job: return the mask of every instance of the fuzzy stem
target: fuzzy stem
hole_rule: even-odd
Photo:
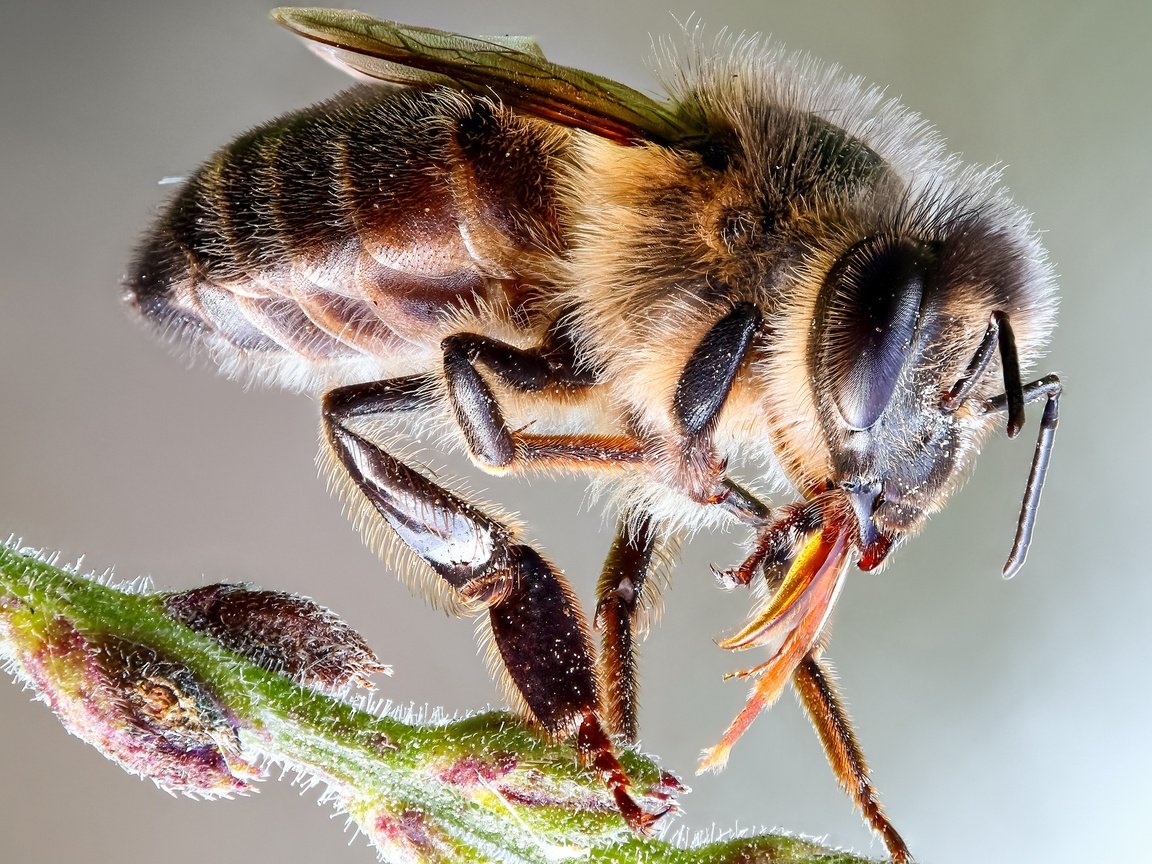
[[[594,774],[579,765],[569,744],[550,741],[517,718],[497,711],[451,721],[410,722],[350,701],[345,692],[328,695],[264,667],[174,618],[170,595],[117,588],[55,566],[38,555],[0,545],[0,657],[41,695],[70,729],[131,771],[150,777],[162,786],[209,797],[246,789],[270,762],[284,764],[328,785],[332,799],[346,811],[387,860],[503,862],[548,862],[575,855],[591,861],[684,864],[838,862],[859,864],[866,859],[829,850],[798,838],[772,835],[690,844],[638,837],[629,832]],[[646,757],[627,750],[620,755],[643,804],[663,807],[679,785]]]

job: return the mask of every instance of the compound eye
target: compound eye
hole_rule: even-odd
[[[932,262],[929,248],[917,242],[882,236],[869,238],[855,245],[839,259],[825,281],[818,320],[819,372],[845,422],[853,429],[864,430],[874,425],[889,404],[914,341],[925,288],[926,273]]]

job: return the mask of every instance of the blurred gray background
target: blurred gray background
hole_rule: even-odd
[[[830,647],[886,806],[921,862],[1147,861],[1152,800],[1148,546],[1148,359],[1152,109],[1152,6],[1142,0],[1104,3],[694,2],[386,2],[363,0],[365,12],[467,33],[533,33],[552,58],[650,89],[649,35],[668,34],[693,10],[713,28],[764,32],[886,86],[944,130],[952,147],[974,162],[1006,162],[1008,186],[1035,215],[1060,274],[1064,302],[1052,351],[1039,369],[1062,373],[1068,390],[1052,473],[1028,567],[1011,583],[999,578],[1027,470],[1038,411],[1020,442],[991,441],[970,484],[883,575],[853,574],[840,602]],[[315,474],[316,406],[308,398],[242,387],[175,359],[125,318],[117,289],[131,247],[168,191],[157,179],[186,173],[220,144],[251,125],[333,93],[347,82],[268,21],[264,2],[8,2],[0,44],[0,530],[127,578],[149,573],[163,586],[186,587],[226,578],[307,593],[344,614],[397,669],[383,696],[462,711],[498,701],[465,621],[449,620],[412,597],[364,548]],[[42,705],[7,683],[0,686],[0,862],[371,861],[374,855],[306,795],[275,781],[250,799],[206,804],[174,799],[119,770],[60,729]],[[831,777],[815,737],[790,698],[756,722],[721,775],[690,778],[698,750],[714,742],[743,702],[745,686],[720,680],[741,662],[712,643],[745,619],[746,599],[716,590],[707,563],[736,561],[738,532],[694,542],[679,565],[661,624],[643,646],[643,745],[692,783],[681,822],[696,828],[778,826],[881,854]],[[523,512],[587,601],[608,539],[599,514],[581,510],[581,484],[479,479],[478,486]]]

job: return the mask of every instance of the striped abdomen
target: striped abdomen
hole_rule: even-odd
[[[250,367],[299,387],[366,374],[404,374],[433,363],[439,341],[453,318],[482,303],[495,310],[517,306],[547,277],[548,263],[562,247],[553,184],[555,161],[565,147],[567,134],[539,122],[520,119],[487,101],[444,90],[423,91],[365,87],[253,130],[226,147],[187,181],[149,235],[126,282],[129,303],[162,328],[206,343],[230,371]]]

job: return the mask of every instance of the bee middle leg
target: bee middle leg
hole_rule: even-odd
[[[533,435],[509,429],[489,384],[477,369],[482,364],[505,384],[521,392],[537,392],[551,386],[572,390],[596,384],[595,371],[582,366],[566,327],[555,324],[540,348],[524,350],[478,334],[460,333],[447,337],[442,343],[445,381],[457,424],[463,432],[473,459],[484,469],[499,474],[516,464],[577,470],[614,467],[645,462],[653,455],[639,442],[625,435]],[[684,468],[686,491],[700,503],[716,504],[746,524],[761,528],[769,522],[770,510],[754,495],[723,474],[725,466],[716,458],[712,437],[714,426],[762,323],[762,313],[751,303],[738,303],[705,334],[680,374],[671,409],[682,436],[680,460]]]
[[[622,520],[598,581],[595,626],[603,633],[600,657],[600,679],[604,715],[609,730],[632,743],[636,742],[638,734],[635,640],[637,619],[642,610],[646,583],[654,552],[656,542],[650,518],[645,515],[637,525],[630,526]]]
[[[583,615],[566,578],[532,547],[519,541],[512,528],[437,484],[352,430],[349,424],[359,418],[426,408],[436,397],[427,377],[416,376],[339,388],[328,393],[322,402],[325,443],[357,488],[402,541],[467,605],[487,609],[494,642],[511,681],[531,713],[549,733],[560,736],[575,734],[582,759],[598,772],[630,827],[642,833],[663,814],[644,811],[629,794],[630,783],[601,724],[592,645]]]
[[[627,435],[532,434],[510,429],[491,387],[479,371],[479,363],[489,368],[505,383],[522,392],[535,392],[551,385],[575,388],[595,383],[592,377],[578,367],[574,354],[546,346],[536,350],[523,350],[476,334],[460,333],[446,338],[442,343],[444,376],[450,405],[474,462],[490,473],[504,473],[519,467],[550,467],[568,470],[607,469],[644,462],[649,456],[642,443]]]
[[[488,471],[499,472],[530,464],[572,469],[613,467],[646,461],[650,456],[639,442],[625,436],[531,435],[509,429],[490,384],[480,372],[481,365],[504,384],[521,392],[538,392],[548,387],[575,388],[595,384],[594,375],[580,366],[573,346],[564,329],[554,327],[540,348],[524,350],[478,334],[457,333],[442,342],[445,381],[450,402],[473,459]],[[682,460],[707,488],[696,496],[701,502],[719,505],[744,522],[761,528],[770,521],[770,511],[755,496],[722,474],[723,466],[716,466],[711,431],[761,324],[762,315],[754,305],[742,302],[716,322],[699,343],[681,374],[674,397],[673,414],[683,437]],[[605,715],[610,730],[630,741],[637,739],[635,632],[655,542],[651,523],[646,517],[635,526],[620,526],[598,583],[595,622],[603,634],[600,673]]]
[[[596,371],[580,362],[569,329],[561,317],[548,331],[541,346],[531,349],[521,349],[495,339],[474,333],[457,333],[445,338],[441,344],[445,355],[464,358],[472,364],[481,363],[509,386],[522,392],[536,392],[555,385],[568,389],[586,387],[597,383]]]

